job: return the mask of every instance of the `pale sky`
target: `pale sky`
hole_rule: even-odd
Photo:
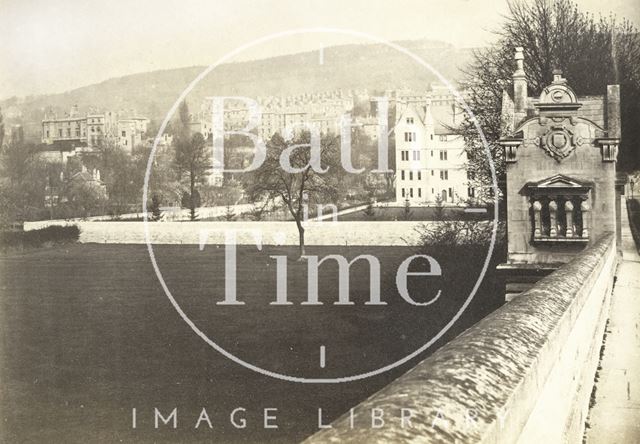
[[[507,8],[506,0],[292,0],[285,1],[231,0],[58,0],[0,0],[0,98],[36,94],[61,92],[115,77],[145,71],[196,65],[208,65],[239,46],[266,35],[290,29],[308,27],[327,27],[354,30],[392,41],[425,38],[448,42],[460,47],[482,46],[492,41],[491,30],[496,28]],[[314,34],[280,39],[246,54],[241,58],[259,58],[314,49],[335,44],[357,42],[352,37]],[[640,27],[640,0],[577,0],[582,10],[629,18]]]

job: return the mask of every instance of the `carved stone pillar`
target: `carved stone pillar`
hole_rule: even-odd
[[[574,233],[575,231],[573,223],[573,212],[574,208],[573,204],[570,200],[566,200],[564,207],[566,216],[566,232],[565,236],[568,238],[574,237]]]
[[[582,215],[582,232],[581,237],[584,238],[588,238],[589,236],[589,230],[588,232],[589,227],[588,224],[590,207],[589,203],[585,200],[586,201],[582,201],[580,207]]]
[[[557,204],[555,200],[550,200],[549,203],[550,227],[549,236],[552,237],[557,237]]]
[[[541,228],[542,228],[541,217],[541,210],[542,206],[540,202],[538,200],[534,201],[532,206],[534,214],[534,238],[540,238],[542,233]]]

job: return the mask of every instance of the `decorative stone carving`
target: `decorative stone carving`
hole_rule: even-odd
[[[549,236],[553,238],[557,237],[557,216],[556,218],[557,212],[557,203],[553,200],[552,199],[549,203],[550,228],[549,232]]]
[[[603,162],[617,162],[619,139],[615,138],[601,138],[596,140],[596,143],[601,147],[601,151],[602,157]]]
[[[574,237],[575,229],[573,223],[573,214],[574,208],[573,203],[569,200],[567,200],[564,205],[566,218],[566,232],[565,237],[570,238]]]
[[[541,214],[542,204],[537,200],[533,202],[532,206],[534,214],[534,238],[540,238],[542,234]]]
[[[517,152],[523,141],[519,139],[514,139],[512,140],[505,140],[501,141],[501,145],[504,147],[505,153],[505,161],[508,163],[513,163],[517,161]]]
[[[575,150],[576,146],[574,142],[574,138],[573,131],[559,125],[552,125],[540,139],[540,145],[546,152],[558,161],[560,161],[568,156]]]

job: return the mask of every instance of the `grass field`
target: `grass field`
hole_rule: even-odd
[[[214,351],[182,321],[163,293],[143,245],[84,245],[35,250],[0,257],[0,382],[1,442],[10,442],[297,442],[317,429],[317,408],[323,408],[325,421],[332,420],[415,365],[418,358],[393,371],[358,382],[322,385],[298,384],[276,380],[247,370]],[[365,306],[369,278],[364,263],[354,265],[351,282],[353,306],[334,306],[338,291],[335,265],[323,264],[319,277],[322,306],[300,306],[306,295],[306,262],[288,261],[288,293],[293,305],[273,306],[276,284],[273,255],[295,255],[295,248],[265,248],[262,253],[251,247],[238,247],[238,298],[247,305],[226,307],[215,304],[224,298],[224,249],[213,246],[199,252],[196,246],[158,246],[155,252],[169,288],[196,325],[225,348],[252,363],[274,371],[309,377],[336,377],[370,370],[394,361],[420,346],[445,324],[467,294],[477,272],[465,267],[466,262],[442,264],[444,279],[433,281],[425,293],[444,290],[439,302],[427,307],[408,306],[397,294],[394,282],[397,265],[414,252],[408,248],[328,247],[309,248],[308,254],[342,254],[349,259],[364,253],[375,255],[381,262],[384,307]],[[501,292],[487,281],[463,317],[439,345],[500,305]],[[178,407],[178,430],[153,428],[153,410],[156,406],[165,414]],[[246,407],[247,428],[235,429],[228,420],[231,410]],[[277,430],[263,429],[262,408],[277,408]],[[214,427],[193,428],[203,407],[207,409]],[[424,282],[412,282],[409,289],[418,301],[425,297]],[[319,368],[319,346],[326,346],[326,367]],[[137,429],[131,428],[131,408],[138,411]]]

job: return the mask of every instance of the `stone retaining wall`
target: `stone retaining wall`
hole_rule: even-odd
[[[148,224],[150,237],[155,244],[225,244],[225,232],[237,230],[237,244],[255,244],[254,232],[261,233],[263,245],[298,245],[298,232],[294,222],[152,222]],[[419,238],[415,229],[426,222],[411,221],[345,221],[337,222],[328,221],[306,223],[305,240],[307,245],[371,245],[390,246],[419,245]],[[77,225],[80,230],[80,243],[145,243],[144,222],[114,222],[40,221],[24,223],[24,230],[31,230],[53,225]]]
[[[609,233],[573,260],[539,282],[529,290],[496,311],[418,364],[408,372],[321,431],[309,438],[306,443],[377,443],[400,442],[457,443],[577,443],[581,441],[605,323],[607,317],[615,266],[617,262],[614,234]],[[383,424],[370,418],[382,413],[385,420]],[[414,417],[407,423],[409,414]]]

